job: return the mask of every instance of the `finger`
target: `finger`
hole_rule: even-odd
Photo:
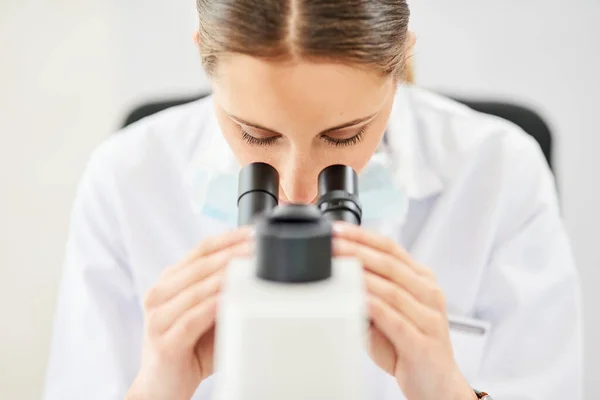
[[[198,339],[213,327],[216,319],[217,299],[216,295],[209,298],[205,301],[197,305],[178,318],[174,325],[167,331],[164,337],[164,345],[168,348],[176,348],[183,349],[193,347],[197,343]]]
[[[199,258],[207,256],[233,246],[245,241],[250,241],[253,230],[251,226],[244,226],[235,230],[216,236],[205,239],[191,252],[180,262],[166,271],[166,274],[175,272],[182,268],[184,268],[195,260]]]
[[[406,318],[380,299],[374,296],[369,296],[368,303],[370,315],[376,328],[380,330],[394,346],[399,357],[409,352],[413,348],[420,348],[420,342],[421,336],[419,332]]]
[[[224,273],[218,272],[198,282],[177,294],[169,301],[152,312],[150,317],[152,320],[151,327],[153,334],[162,334],[175,324],[176,320],[197,305],[202,303],[219,292],[223,281]]]
[[[404,262],[409,263],[412,261],[410,255],[394,241],[390,238],[349,223],[339,221],[334,224],[334,237],[344,238],[350,241],[356,242],[389,254],[400,259]]]
[[[376,233],[346,222],[339,221],[334,224],[334,237],[342,238],[350,241],[359,243],[377,250],[387,253],[403,262],[416,271],[420,275],[429,277],[434,277],[432,271],[418,264],[407,251],[396,243],[393,239]]]
[[[195,260],[185,268],[174,274],[160,278],[161,279],[157,285],[148,291],[145,301],[145,309],[151,309],[157,307],[167,302],[184,290],[220,270],[224,269],[233,258],[249,256],[252,252],[252,243],[248,242],[243,242],[231,248],[224,249],[205,257]]]
[[[214,323],[205,334],[201,336],[195,346],[194,350],[200,366],[202,374],[202,376],[211,376],[214,372],[214,353],[215,331],[215,326]]]
[[[245,241],[231,247],[222,249],[207,256],[192,261],[186,268],[181,270],[178,274],[174,275],[172,281],[175,285],[175,290],[182,290],[186,287],[222,269],[228,265],[232,259],[242,257],[247,257],[252,254],[254,245],[253,242]]]
[[[373,360],[378,366],[389,374],[395,377],[395,368],[397,361],[396,351],[394,346],[387,338],[376,326],[372,325],[369,329],[369,346],[368,348],[369,354]]]
[[[434,306],[431,302],[429,291],[432,284],[422,277],[418,275],[415,271],[388,254],[373,249],[364,245],[344,239],[336,238],[333,242],[333,252],[334,256],[349,257],[355,257],[359,259],[365,269],[378,275],[400,286],[410,293],[417,299],[427,305]]]
[[[365,280],[367,291],[371,294],[389,305],[409,320],[422,334],[427,335],[437,334],[440,323],[438,313],[430,308],[423,305],[411,294],[399,286],[375,274],[370,273],[366,273]]]

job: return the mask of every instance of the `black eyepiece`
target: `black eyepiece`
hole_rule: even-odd
[[[331,276],[332,270],[331,260],[332,256],[332,229],[330,221],[321,217],[319,210],[313,205],[294,204],[277,207],[274,211],[257,221],[256,230],[256,257],[258,268],[257,273],[258,277],[264,280],[283,283],[301,283],[314,282],[327,279]]]
[[[253,223],[256,217],[276,207],[278,203],[279,185],[279,175],[276,169],[270,165],[265,163],[253,163],[246,166],[240,171],[238,183],[238,225],[243,226]]]
[[[342,165],[334,165],[324,169],[319,175],[318,179],[319,193],[319,198],[317,204],[320,210],[324,216],[332,220],[346,221],[353,224],[360,225],[362,217],[362,209],[358,195],[358,177],[355,171],[351,167]]]

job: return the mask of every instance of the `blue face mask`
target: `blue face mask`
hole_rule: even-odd
[[[390,156],[384,152],[377,152],[372,157],[368,164],[359,175],[359,197],[363,212],[363,226],[385,220],[403,221],[407,210],[407,199],[406,192],[398,177],[393,174],[395,170],[392,165]],[[195,212],[204,216],[217,220],[233,227],[237,225],[237,190],[239,166],[234,168],[231,165],[220,170],[213,165],[209,168],[210,163],[205,160],[205,165],[195,169],[191,182],[192,205]]]

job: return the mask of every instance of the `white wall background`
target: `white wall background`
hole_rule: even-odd
[[[0,235],[0,399],[37,399],[41,392],[53,312],[71,202],[78,178],[91,150],[118,126],[127,110],[142,99],[192,93],[207,86],[190,38],[195,26],[194,0],[133,0],[61,0],[46,2],[39,0],[0,0]],[[600,148],[600,134],[596,119],[600,96],[600,27],[600,0],[432,0],[419,2],[412,0],[413,26],[418,35],[417,78],[421,84],[455,93],[516,99],[541,111],[553,126],[557,141],[556,156],[566,222],[573,241],[582,277],[586,310],[587,364],[587,399],[600,398],[600,346],[594,338],[600,337],[600,313],[594,312],[600,296],[594,286],[600,281],[600,253],[597,249],[600,219],[600,158],[595,156]]]
[[[56,2],[0,0],[0,296],[0,399],[26,400],[39,398],[46,361],[49,335],[70,207],[77,179],[90,151],[108,132],[115,118],[115,81],[116,68],[112,35],[105,24],[111,12],[106,3],[98,1],[68,1]]]

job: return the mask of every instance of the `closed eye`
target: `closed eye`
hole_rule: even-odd
[[[273,136],[265,138],[257,138],[253,136],[247,132],[240,126],[241,136],[242,134],[242,139],[252,146],[268,146],[274,144],[282,136]]]
[[[357,134],[351,137],[342,139],[335,138],[327,135],[321,135],[321,139],[327,143],[335,147],[346,147],[355,145],[361,142],[367,129],[367,125],[364,125]],[[283,136],[278,135],[262,138],[257,138],[248,132],[241,126],[239,126],[241,137],[249,146],[267,146],[274,145]]]
[[[346,147],[350,146],[355,145],[361,142],[363,138],[367,128],[366,124],[360,130],[357,134],[353,136],[348,138],[340,139],[335,138],[325,135],[321,136],[321,138],[330,144],[336,147]]]

